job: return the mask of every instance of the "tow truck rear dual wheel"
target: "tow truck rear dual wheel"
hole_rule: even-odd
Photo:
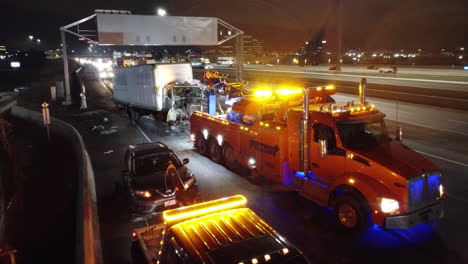
[[[372,222],[370,218],[370,211],[367,202],[363,199],[351,194],[344,194],[338,196],[335,198],[333,210],[334,210],[334,215],[339,228],[346,233],[351,234],[359,234],[364,232],[370,227]]]
[[[226,143],[225,143],[223,147],[222,152],[223,159],[227,168],[231,170],[233,170],[235,169],[237,164],[236,155],[234,150],[230,144]]]
[[[208,153],[208,143],[205,139],[201,133],[197,133],[196,135],[195,146],[198,150],[198,152],[202,155],[206,156]]]
[[[217,163],[221,163],[222,161],[222,153],[221,155],[222,150],[221,145],[220,147],[216,139],[212,138],[211,138],[208,143],[208,148],[209,156],[213,161]]]

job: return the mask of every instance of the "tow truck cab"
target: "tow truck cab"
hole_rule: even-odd
[[[164,224],[155,225],[137,229],[133,232],[134,242],[132,248],[132,254],[137,263],[158,263],[163,264],[174,263],[210,263],[214,264],[237,263],[290,263],[305,264],[309,263],[299,250],[277,232],[267,223],[248,208],[244,207],[247,201],[245,197],[241,195],[229,197],[163,212]]]
[[[395,228],[406,229],[423,222],[439,218],[442,214],[440,203],[443,193],[443,187],[441,183],[441,172],[432,162],[400,142],[390,137],[384,120],[385,115],[377,110],[373,105],[349,102],[344,104],[315,105],[311,106],[309,114],[310,119],[309,126],[310,135],[309,142],[309,174],[301,173],[301,156],[290,153],[290,165],[295,174],[291,176],[297,185],[299,181],[302,185],[300,193],[304,196],[320,204],[334,207],[339,218],[341,209],[342,224],[360,220],[357,219],[346,219],[345,215],[351,213],[359,217],[359,212],[353,212],[345,208],[349,204],[337,198],[341,195],[350,195],[364,205],[360,209],[370,214],[374,223],[389,228]],[[291,108],[288,113],[288,124],[297,124],[303,116],[302,108]],[[300,143],[294,134],[289,134],[289,146],[296,146]]]

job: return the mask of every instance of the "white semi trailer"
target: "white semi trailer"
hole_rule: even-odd
[[[151,64],[116,68],[113,83],[113,99],[117,106],[125,109],[128,113],[130,120],[136,120],[142,115],[152,115],[158,120],[171,122],[183,119],[184,115],[188,117],[192,112],[201,108],[203,92],[199,81],[193,79],[193,75],[192,68],[190,63],[177,63],[175,64]]]

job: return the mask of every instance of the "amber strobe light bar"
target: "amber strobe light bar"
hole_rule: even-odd
[[[164,211],[163,213],[163,217],[166,222],[171,222],[200,216],[210,214],[221,211],[238,207],[243,206],[247,203],[247,199],[242,195],[237,195],[228,197],[203,203],[193,205],[176,209]]]

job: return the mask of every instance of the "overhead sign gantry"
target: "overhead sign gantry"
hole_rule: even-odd
[[[71,34],[90,43],[100,45],[130,45],[153,46],[209,46],[220,45],[225,42],[235,38],[236,40],[236,52],[237,62],[236,77],[237,81],[242,81],[243,65],[243,31],[218,18],[210,17],[155,16],[145,15],[132,15],[130,11],[122,10],[96,10],[95,14],[60,28],[63,52],[64,70],[64,78],[66,93],[66,99],[64,104],[71,104],[68,62],[68,57],[65,32]],[[80,26],[89,21],[96,21],[93,25],[93,29],[80,29]],[[223,28],[227,30],[232,34],[225,35],[225,33],[220,40],[218,32]]]

